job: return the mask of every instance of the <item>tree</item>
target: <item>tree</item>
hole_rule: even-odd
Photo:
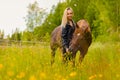
[[[22,32],[22,36],[21,39],[25,41],[30,41],[34,40],[34,37],[32,32],[25,30],[27,31]]]
[[[37,39],[38,40],[42,40],[40,39],[46,35],[47,32],[47,34],[51,34],[51,33],[55,27],[59,26],[61,23],[61,21],[64,9],[66,8],[66,3],[64,2],[62,3],[58,3],[57,6],[53,6],[50,12],[50,14],[48,14],[46,18],[42,24],[42,25],[39,26],[34,29],[34,34]]]
[[[120,30],[120,7],[119,3],[120,5],[120,0],[67,0],[64,2],[60,2],[56,5],[58,6],[53,6],[50,13],[47,15],[43,23],[40,23],[42,24],[34,28],[33,26],[32,24],[32,29],[33,31],[33,27],[34,29],[33,34],[35,39],[40,40],[47,34],[47,37],[49,33],[50,35],[53,30],[54,29],[61,24],[61,21],[64,9],[67,7],[72,7],[74,12],[74,16],[73,18],[75,22],[76,22],[81,19],[86,19],[90,24],[90,25],[94,39],[95,40],[98,36],[107,35],[107,36],[112,32]]]
[[[12,40],[21,41],[21,34],[18,28],[16,28],[15,32],[12,34],[11,39]]]
[[[1,31],[0,29],[0,39],[3,39],[4,37],[4,31]]]
[[[28,32],[29,31],[33,31],[33,29],[37,26],[41,25],[44,19],[46,14],[47,14],[45,11],[45,9],[39,8],[39,4],[35,1],[33,4],[29,4],[28,9],[28,13],[25,18],[25,20],[27,27]]]

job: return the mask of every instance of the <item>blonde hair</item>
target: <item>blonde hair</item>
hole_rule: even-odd
[[[67,23],[67,10],[71,10],[73,13],[73,9],[70,7],[69,7],[65,9],[63,14],[62,19],[61,26],[64,27],[65,27],[65,26]]]

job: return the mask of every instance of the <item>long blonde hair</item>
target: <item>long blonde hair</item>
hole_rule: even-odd
[[[73,13],[73,9],[71,7],[67,7],[64,11],[62,18],[61,27],[65,27],[65,26],[67,23],[67,10],[71,10]]]

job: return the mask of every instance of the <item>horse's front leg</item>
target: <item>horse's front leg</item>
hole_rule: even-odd
[[[81,51],[80,52],[79,60],[79,64],[80,66],[88,50],[83,50]]]
[[[61,47],[60,48],[60,49],[62,53],[62,63],[65,64],[66,64],[67,60],[67,57],[65,48]]]

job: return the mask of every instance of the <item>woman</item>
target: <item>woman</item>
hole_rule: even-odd
[[[62,19],[61,28],[62,26],[62,37],[61,35],[62,39],[62,44],[63,50],[62,48],[63,53],[62,51],[63,55],[64,55],[64,54],[69,52],[68,48],[69,50],[69,44],[72,38],[73,34],[73,33],[75,30],[75,24],[73,20],[72,19],[73,15],[73,11],[72,8],[69,7],[65,9]]]

